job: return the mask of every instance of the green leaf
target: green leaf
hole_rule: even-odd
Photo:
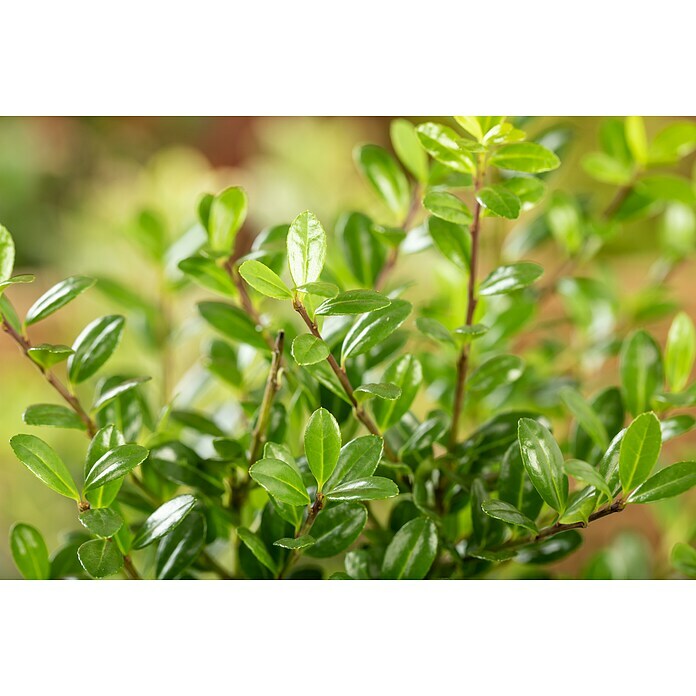
[[[10,548],[15,565],[25,580],[45,580],[50,578],[50,564],[48,552],[44,539],[38,530],[28,524],[16,523],[10,530]],[[4,228],[0,227],[0,258],[2,251],[2,232]]]
[[[370,313],[358,318],[349,331],[344,340],[342,348],[342,363],[349,357],[360,355],[367,352],[387,339],[393,332],[397,330],[410,314],[412,308],[411,304],[403,300],[392,300],[390,305],[382,309]]]
[[[243,189],[239,187],[230,187],[215,196],[210,205],[208,221],[208,233],[210,246],[215,251],[221,252],[228,256],[232,254],[237,233],[245,221],[247,213],[247,197]]]
[[[338,286],[334,285],[333,283],[323,282],[310,282],[297,287],[296,290],[320,297],[331,298],[338,294],[339,290]]]
[[[468,133],[474,137],[479,142],[483,140],[484,132],[479,118],[472,116],[454,116],[455,121]]]
[[[56,284],[37,300],[30,308],[27,313],[25,321],[26,325],[31,325],[44,319],[72,301],[83,292],[92,287],[96,283],[95,279],[82,276],[72,276]]]
[[[601,182],[621,186],[627,185],[631,182],[633,175],[633,170],[631,166],[603,152],[592,152],[583,157],[582,162],[582,166],[589,175]]]
[[[523,462],[526,470],[534,486],[542,498],[548,505],[561,514],[564,512],[568,497],[568,479],[564,472],[563,457],[560,449],[554,438],[547,428],[538,422],[528,418],[520,418],[518,428],[518,437]]]
[[[31,274],[24,274],[22,275],[14,276],[4,281],[0,282],[0,295],[2,295],[3,291],[8,287],[19,284],[27,284],[32,282],[35,280],[35,276]]]
[[[300,286],[318,280],[324,265],[327,248],[326,234],[320,222],[313,213],[306,211],[296,217],[290,227],[287,238],[287,256],[291,276],[296,286]]]
[[[310,499],[299,471],[288,463],[275,458],[268,457],[258,461],[249,469],[250,477],[281,503],[296,506],[303,506],[310,503]]]
[[[198,489],[202,494],[210,496],[220,496],[224,491],[224,485],[219,477],[214,472],[208,473],[203,462],[196,452],[179,441],[167,441],[159,443],[151,449],[148,464],[162,477],[172,482]],[[217,439],[213,444],[217,452],[225,461],[240,462],[242,458],[246,459],[243,448],[235,441]]]
[[[207,528],[205,516],[195,510],[189,514],[173,531],[162,538],[157,548],[156,561],[156,577],[160,580],[174,579],[180,575],[194,562],[205,545]]]
[[[660,423],[663,443],[680,436],[693,429],[696,424],[696,420],[693,416],[686,414],[682,414],[663,419]]]
[[[486,334],[490,327],[480,323],[476,324],[462,326],[455,329],[454,333],[461,335],[465,341],[470,341]]]
[[[24,434],[17,434],[10,439],[10,444],[17,458],[36,476],[45,483],[48,487],[64,496],[71,498],[79,502],[80,498],[73,478],[66,466],[56,452],[46,443],[36,436]]]
[[[382,378],[384,382],[393,384],[401,390],[401,395],[394,401],[379,400],[372,405],[373,412],[379,428],[384,431],[398,422],[408,410],[415,399],[423,377],[421,364],[415,356],[407,354],[394,360],[385,371]]]
[[[686,178],[672,174],[653,174],[655,175],[645,176],[636,184],[636,192],[643,196],[656,201],[676,202],[691,206],[696,205],[696,194],[690,180]]]
[[[540,202],[547,190],[546,184],[542,181],[534,177],[514,177],[505,181],[501,184],[520,199],[523,211],[533,208],[536,204]]]
[[[696,549],[684,543],[678,543],[673,547],[670,559],[673,567],[686,576],[696,578]]]
[[[337,465],[325,485],[325,493],[331,492],[336,487],[351,480],[367,478],[373,475],[381,459],[383,451],[383,439],[374,435],[367,435],[355,439],[345,444],[340,451]]]
[[[367,476],[369,477],[348,480],[334,487],[331,491],[326,493],[327,499],[345,501],[358,501],[381,500],[397,496],[399,492],[398,486],[394,482],[387,478],[375,476]]]
[[[404,119],[393,119],[390,125],[390,137],[393,148],[405,168],[421,183],[426,183],[428,176],[428,163],[426,154],[420,144],[415,127],[411,122]]]
[[[375,232],[373,224],[369,217],[360,213],[348,213],[340,217],[336,225],[336,234],[341,243],[345,260],[353,275],[362,286],[373,287],[386,261],[386,249]],[[338,292],[337,287],[334,293],[325,296],[332,297]],[[421,154],[425,155],[421,149]]]
[[[524,370],[524,363],[521,358],[513,355],[499,355],[488,359],[471,374],[467,381],[468,389],[475,392],[489,392],[501,386],[514,382],[520,378]]]
[[[604,424],[598,415],[577,390],[571,387],[567,386],[559,389],[559,394],[564,403],[576,420],[579,427],[583,429],[596,445],[602,450],[606,450],[609,443],[609,438]]]
[[[680,159],[687,156],[696,149],[696,124],[689,121],[680,121],[669,125],[655,136],[649,147],[649,163],[663,163],[667,164],[676,162]]]
[[[297,337],[293,340],[291,352],[298,365],[310,365],[315,364],[324,360],[329,356],[330,352],[329,348],[323,340],[310,334],[304,334]]]
[[[442,191],[431,191],[423,198],[423,205],[431,214],[448,222],[460,225],[470,225],[473,219],[472,215],[465,203],[456,196],[448,192]]]
[[[0,225],[0,283],[10,278],[14,267],[15,255],[15,248],[14,241],[10,233],[4,226]]]
[[[527,262],[523,262],[505,266],[500,266],[492,271],[482,283],[479,288],[479,295],[488,296],[492,295],[505,294],[527,287],[535,282],[543,273],[543,267],[535,263]]]
[[[201,287],[226,296],[236,296],[237,290],[232,280],[226,271],[218,265],[213,259],[202,256],[193,256],[182,260],[178,264],[179,269]]]
[[[529,518],[534,520],[538,515],[543,503],[527,474],[522,459],[519,443],[516,439],[508,448],[503,457],[500,467],[500,473],[498,483],[498,491],[500,500],[511,504]]]
[[[564,532],[557,534],[538,543],[527,546],[519,550],[515,558],[516,563],[531,564],[546,564],[555,562],[567,556],[578,548],[582,542],[582,535],[575,530],[569,530]]]
[[[85,430],[86,426],[76,413],[71,409],[61,405],[49,404],[36,404],[28,406],[22,417],[25,424],[33,426],[46,426],[70,429]]]
[[[327,558],[338,554],[346,550],[359,536],[366,524],[369,515],[364,505],[349,502],[336,505],[331,505],[320,512],[312,528],[312,535],[316,542],[306,551],[306,555],[317,558]]]
[[[292,294],[290,290],[276,273],[265,265],[255,260],[248,260],[241,264],[239,268],[239,272],[246,282],[263,295],[278,299],[292,299]]]
[[[354,391],[356,398],[359,402],[363,402],[369,399],[377,397],[379,399],[394,400],[398,399],[401,394],[400,388],[393,384],[389,383],[369,383],[358,386]]]
[[[361,314],[374,311],[389,306],[391,302],[389,298],[376,291],[358,289],[360,290],[350,290],[340,294],[335,297],[325,300],[315,311],[316,315],[325,315],[329,316],[338,315],[350,315]]]
[[[94,578],[98,579],[112,575],[120,571],[124,563],[124,559],[117,546],[111,539],[95,539],[87,542],[81,545],[78,550],[78,557],[81,564],[87,573]]]
[[[111,509],[107,508],[96,508],[87,510],[79,514],[79,520],[82,525],[91,532],[103,538],[108,538],[113,536],[120,530],[124,523],[123,519],[118,513]]]
[[[97,319],[90,323],[79,335],[72,346],[74,353],[68,360],[68,373],[70,380],[73,384],[81,383],[97,372],[114,352],[120,340],[125,322],[124,317],[117,315],[109,315]]]
[[[252,553],[257,560],[275,575],[279,572],[276,564],[262,540],[255,534],[245,527],[238,527],[237,534],[239,538]]]
[[[531,142],[504,144],[489,158],[491,164],[503,169],[528,173],[539,173],[554,170],[560,166],[560,160],[554,153],[541,145]]]
[[[95,411],[100,409],[121,395],[135,388],[141,384],[150,380],[150,377],[134,377],[120,380],[116,383],[103,391],[95,401],[92,407]]]
[[[254,323],[242,309],[222,302],[202,302],[198,304],[199,312],[205,321],[225,337],[239,343],[243,343],[264,351],[268,351],[269,347],[264,341],[261,333],[257,328]]]
[[[568,194],[557,191],[552,196],[546,212],[546,221],[553,237],[569,256],[578,253],[584,241],[585,236],[581,210],[576,199]]]
[[[107,425],[99,430],[92,439],[87,452],[84,469],[84,475],[87,476],[88,472],[93,468],[94,464],[110,451],[117,447],[125,444],[125,439],[122,433],[113,425]],[[85,494],[87,500],[93,508],[99,508],[108,507],[116,497],[121,487],[123,479],[119,479],[97,488]]]
[[[356,165],[378,195],[390,210],[400,221],[407,216],[410,205],[410,187],[406,177],[393,157],[384,149],[376,145],[369,144],[356,147],[353,154]]]
[[[625,494],[629,492],[648,478],[658,459],[662,443],[660,424],[654,413],[648,412],[638,416],[628,427],[621,443],[619,466],[620,481]]]
[[[624,341],[620,357],[620,369],[622,392],[627,410],[634,416],[646,412],[650,407],[652,398],[662,385],[663,377],[662,357],[659,346],[651,336],[644,329],[635,332]]]
[[[28,349],[28,356],[37,364],[45,369],[49,369],[55,365],[66,360],[74,351],[70,347],[59,344],[48,344],[44,343],[32,347]]]
[[[435,246],[445,258],[463,270],[468,270],[470,264],[471,250],[471,237],[467,227],[448,222],[438,217],[430,217],[428,221],[428,232]]]
[[[134,549],[144,548],[174,530],[192,510],[197,502],[194,496],[187,494],[182,494],[166,502],[156,509],[144,522],[133,540],[132,545]]]
[[[104,454],[101,458],[97,460],[87,474],[85,479],[84,492],[87,493],[103,486],[108,483],[122,478],[144,461],[148,457],[149,451],[141,446],[133,444],[127,444],[118,446]]]
[[[310,535],[305,535],[295,538],[283,538],[278,540],[273,543],[274,546],[278,546],[282,548],[293,550],[305,549],[315,544],[315,539]]]
[[[401,580],[417,580],[422,579],[426,576],[436,557],[438,542],[437,529],[432,521],[424,517],[420,517],[407,522],[395,535],[386,550],[381,571],[382,579]]]
[[[317,482],[319,491],[321,491],[324,484],[332,474],[336,466],[341,446],[341,433],[337,422],[333,415],[324,408],[320,408],[312,414],[305,430],[304,439],[305,452],[309,468]]]
[[[455,171],[466,173],[473,173],[477,170],[471,153],[460,145],[461,140],[455,131],[448,127],[434,123],[427,123],[419,125],[416,129],[417,136],[423,148],[435,159]]]
[[[565,461],[564,466],[566,473],[572,476],[576,479],[592,486],[602,493],[610,500],[613,498],[612,490],[596,469],[586,462],[575,459]]]
[[[420,332],[438,342],[452,344],[454,344],[454,340],[449,330],[440,322],[429,317],[418,317],[416,320],[416,325]]]
[[[481,505],[482,510],[491,517],[511,525],[523,527],[535,534],[538,534],[538,529],[534,522],[521,512],[515,507],[509,503],[501,500],[487,499]]]
[[[648,142],[644,122],[641,116],[628,116],[625,120],[625,128],[626,140],[631,153],[636,162],[643,164],[647,163],[648,153]]]
[[[685,312],[678,312],[672,323],[668,335],[665,352],[665,372],[668,385],[671,391],[679,392],[685,387],[690,377],[696,355],[696,330],[690,317]]]
[[[492,185],[480,189],[476,196],[477,201],[487,210],[493,215],[509,219],[516,219],[519,215],[521,207],[521,202],[519,198],[509,190],[501,185]]]
[[[627,499],[627,503],[648,503],[682,494],[696,485],[696,461],[684,461],[667,467],[659,471],[639,486]]]

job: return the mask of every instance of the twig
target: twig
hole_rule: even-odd
[[[321,493],[317,493],[314,503],[309,508],[306,520],[295,537],[296,539],[308,534],[312,527],[315,521],[317,516],[324,506],[324,498]],[[288,557],[283,567],[278,575],[277,579],[283,579],[302,554],[302,549],[294,549]]]
[[[134,580],[141,580],[142,578],[135,567],[129,555],[124,555],[124,570],[129,579]]]

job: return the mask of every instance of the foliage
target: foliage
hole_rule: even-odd
[[[18,460],[47,486],[77,505],[75,531],[50,555],[39,529],[19,522],[10,531],[11,550],[20,574],[29,579],[106,577],[412,579],[492,576],[507,565],[535,567],[570,555],[582,542],[580,529],[632,506],[681,495],[696,485],[696,461],[665,462],[661,445],[693,429],[696,388],[690,377],[696,356],[696,330],[687,312],[676,312],[665,347],[645,327],[676,309],[666,298],[666,279],[695,251],[694,185],[672,167],[696,149],[696,133],[691,124],[677,122],[649,140],[641,118],[607,119],[600,132],[601,149],[582,160],[586,172],[615,190],[607,206],[554,185],[566,142],[561,131],[528,138],[523,119],[461,116],[448,123],[394,121],[390,131],[394,153],[372,143],[355,148],[354,161],[379,206],[373,217],[355,210],[341,216],[331,234],[311,211],[258,234],[250,249],[241,240],[249,202],[239,186],[201,197],[198,229],[185,243],[168,238],[156,216],[142,212],[136,237],[169,302],[185,303],[192,283],[211,295],[196,305],[197,324],[209,336],[201,357],[210,377],[233,396],[212,404],[174,391],[170,368],[178,328],[135,288],[100,279],[96,287],[123,307],[123,312],[93,319],[72,343],[32,343],[28,331],[93,287],[96,280],[73,275],[46,292],[21,319],[6,296],[16,283],[30,283],[34,276],[14,275],[14,239],[0,226],[0,309],[3,329],[55,391],[63,403],[28,405],[23,418],[29,428],[71,428],[86,435],[84,462],[78,467],[36,434],[16,434],[10,444]],[[650,217],[662,220],[661,254],[638,298],[629,304],[606,275],[588,275],[590,262],[604,246],[626,234],[633,221]],[[148,389],[149,374],[103,374],[125,331],[135,331],[159,354],[158,399]],[[450,268],[434,298],[419,295],[420,268],[398,284],[402,264],[423,253],[439,254]],[[673,548],[675,571],[694,576],[696,552],[686,539]],[[622,559],[610,550],[587,567],[586,577],[610,576]],[[617,377],[598,392],[593,376],[618,356]],[[568,326],[568,344],[548,332]],[[549,310],[554,296],[560,298],[562,317]],[[559,262],[538,263],[549,249]]]

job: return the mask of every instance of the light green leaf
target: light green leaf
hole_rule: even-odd
[[[292,550],[305,549],[315,544],[316,540],[310,535],[302,535],[304,536],[293,538],[283,538],[274,542],[273,545]]]
[[[652,337],[644,329],[635,332],[624,341],[620,357],[620,370],[622,390],[625,406],[630,413],[635,416],[648,410],[654,395],[662,387],[663,377],[662,357],[659,346]]]
[[[85,477],[93,467],[96,462],[109,452],[119,446],[126,444],[123,434],[113,425],[107,425],[99,430],[92,439],[88,449],[84,467]],[[121,478],[86,493],[85,497],[93,508],[100,508],[107,507],[113,502],[121,487],[123,479]]]
[[[4,226],[0,225],[0,283],[9,279],[14,268],[15,256],[15,248],[14,241],[10,233]]]
[[[648,503],[682,494],[696,485],[696,461],[684,461],[667,467],[659,471],[635,489],[627,499],[627,503]]]
[[[37,364],[45,369],[49,369],[55,365],[68,359],[74,352],[70,347],[59,344],[48,344],[44,343],[32,347],[28,349],[28,356]]]
[[[509,190],[503,186],[498,184],[482,188],[477,194],[477,201],[487,210],[493,215],[509,219],[514,219],[518,217],[521,209],[521,203],[519,198]]]
[[[51,288],[34,303],[28,311],[26,316],[25,323],[30,325],[42,320],[69,303],[83,292],[91,287],[96,283],[95,279],[82,276],[72,276],[60,282]]]
[[[566,385],[559,390],[559,394],[564,403],[576,420],[579,427],[583,429],[601,450],[606,450],[609,443],[609,438],[602,420],[577,390]]]
[[[379,428],[384,431],[398,422],[409,409],[415,398],[423,378],[421,364],[413,355],[407,354],[394,360],[385,371],[382,378],[383,382],[394,384],[402,391],[399,398],[393,401],[378,400],[373,405],[373,412]]]
[[[354,391],[356,398],[359,402],[363,402],[369,399],[376,397],[380,399],[395,400],[401,395],[401,391],[399,387],[390,383],[367,383],[357,387]]]
[[[194,256],[181,260],[178,264],[179,269],[201,287],[226,296],[235,296],[237,292],[235,285],[227,272],[216,263],[213,259],[202,256]]]
[[[148,457],[149,451],[141,446],[134,444],[127,444],[118,446],[109,451],[96,461],[85,477],[84,492],[87,493],[103,486],[108,483],[122,478],[144,461]]]
[[[658,459],[662,443],[660,424],[654,413],[648,412],[638,416],[628,427],[621,443],[619,466],[620,481],[625,494],[629,492],[648,478]]]
[[[28,406],[22,417],[25,424],[33,426],[45,426],[69,429],[85,430],[86,426],[76,413],[71,409],[61,405],[51,404],[36,404]]]
[[[696,124],[690,121],[680,121],[669,125],[655,136],[649,147],[649,162],[655,164],[666,164],[673,163],[687,156],[696,149]]]
[[[215,196],[210,204],[208,223],[208,233],[210,246],[215,251],[220,252],[229,257],[233,252],[237,233],[245,221],[247,213],[247,197],[245,191],[239,187],[230,187]]]
[[[116,512],[108,508],[96,508],[87,510],[79,514],[79,521],[84,527],[94,534],[103,538],[108,538],[113,536],[120,530],[123,525],[123,518]]]
[[[435,159],[455,171],[466,173],[473,173],[476,169],[474,159],[469,151],[460,146],[460,139],[456,132],[450,128],[436,123],[427,123],[419,125],[416,129],[419,140],[424,149]]]
[[[367,313],[389,306],[391,302],[389,298],[376,291],[359,289],[344,292],[332,298],[326,300],[315,310],[315,314],[320,316],[323,315],[331,316],[338,315],[351,315]]]
[[[116,573],[123,567],[124,559],[117,546],[111,539],[95,539],[87,542],[81,545],[78,550],[78,557],[81,564],[87,573],[94,578],[98,579],[112,575]]]
[[[423,205],[431,214],[448,222],[461,225],[469,225],[472,221],[472,215],[465,203],[453,194],[445,191],[431,191],[423,198]]]
[[[320,492],[336,466],[341,446],[341,433],[337,422],[333,415],[324,408],[320,408],[312,414],[305,430],[304,439],[305,452],[310,470],[315,478]]]
[[[324,282],[310,282],[297,287],[296,290],[320,297],[331,298],[338,294],[339,290],[338,286],[337,286],[332,283]]]
[[[265,265],[255,260],[248,260],[241,264],[239,268],[239,272],[246,282],[263,295],[278,299],[292,299],[292,294],[290,290],[276,273]]]
[[[625,120],[625,131],[627,144],[636,162],[643,164],[647,163],[648,153],[648,143],[643,118],[640,116],[628,116]]]
[[[668,335],[665,353],[665,368],[667,383],[671,391],[679,392],[685,387],[689,379],[696,357],[696,330],[690,317],[685,312],[678,312],[672,323]]]
[[[120,340],[125,322],[124,317],[117,315],[109,315],[97,319],[90,323],[79,335],[72,346],[74,353],[68,360],[68,373],[70,380],[73,384],[81,383],[97,372],[114,352]]]
[[[368,144],[354,148],[353,156],[357,166],[375,191],[393,214],[401,221],[407,216],[410,205],[410,187],[406,177],[393,157],[384,149],[376,145]]]
[[[657,201],[676,202],[691,206],[696,205],[696,193],[690,180],[684,177],[672,174],[653,174],[655,175],[645,176],[636,184],[636,191],[641,195]]]
[[[399,492],[398,486],[394,482],[387,478],[375,476],[367,476],[369,477],[348,480],[334,487],[331,491],[326,493],[326,499],[342,501],[364,501],[385,499],[397,496]]]
[[[416,320],[416,325],[420,332],[438,342],[443,343],[454,344],[454,340],[450,332],[441,322],[429,317],[418,317]]]
[[[381,573],[382,578],[394,580],[417,580],[422,579],[426,576],[436,557],[438,542],[437,529],[432,521],[424,517],[420,517],[407,522],[396,534],[387,548],[382,566]]]
[[[14,276],[4,281],[0,281],[0,295],[2,295],[3,291],[8,287],[19,284],[26,284],[34,282],[35,276],[31,274],[23,274],[21,275]]]
[[[287,462],[278,459],[267,457],[256,462],[249,470],[250,477],[281,503],[296,506],[303,506],[310,503],[310,499],[298,470]]]
[[[521,262],[512,265],[500,266],[493,270],[481,284],[479,288],[479,295],[488,296],[492,295],[505,294],[527,287],[535,282],[543,273],[543,267],[535,263],[527,262]]]
[[[16,523],[10,530],[10,547],[14,563],[23,577],[28,580],[47,580],[50,576],[50,564],[48,552],[44,539],[38,530],[28,524]],[[4,228],[0,227],[0,234]],[[2,240],[0,235],[0,244]]]
[[[254,323],[242,309],[222,302],[202,302],[198,304],[198,309],[203,319],[222,335],[236,342],[243,343],[264,351],[268,351],[269,347],[264,341],[261,333],[257,328]]]
[[[621,186],[629,184],[633,176],[633,170],[631,166],[624,162],[615,158],[608,154],[603,152],[592,152],[583,157],[582,162],[582,166],[589,175],[601,182]]]
[[[524,362],[518,356],[510,355],[499,355],[488,359],[471,374],[467,381],[467,386],[471,391],[488,393],[494,389],[513,382],[520,378],[524,370]]]
[[[478,118],[474,116],[454,116],[455,121],[468,133],[474,137],[479,142],[483,140],[484,132]]]
[[[586,462],[576,459],[572,459],[565,462],[564,466],[566,473],[572,476],[576,479],[592,486],[605,495],[609,501],[613,498],[612,492],[607,483],[596,469]]]
[[[547,188],[545,183],[536,177],[514,177],[505,181],[501,184],[520,199],[523,211],[533,208],[536,204],[540,202],[546,192]]]
[[[554,170],[560,166],[560,160],[554,153],[541,145],[531,142],[506,144],[498,148],[490,158],[490,163],[500,168],[510,170],[529,173],[539,173]]]
[[[349,357],[360,355],[367,352],[377,345],[381,343],[400,327],[410,313],[412,308],[411,304],[403,300],[392,300],[390,305],[382,309],[374,311],[359,318],[353,325],[344,339],[342,350],[342,363]]]
[[[484,512],[491,517],[511,525],[523,527],[535,534],[539,532],[535,523],[511,504],[501,500],[489,499],[482,502],[481,507]]]
[[[188,494],[182,494],[166,502],[156,509],[144,522],[133,540],[132,545],[133,549],[140,549],[158,540],[175,529],[192,510],[196,503],[196,498]]]
[[[327,247],[326,234],[320,222],[313,213],[306,211],[296,217],[290,227],[287,238],[287,256],[291,276],[296,286],[300,286],[318,280],[324,265]]]
[[[483,324],[478,323],[476,324],[462,326],[454,329],[454,333],[461,335],[464,339],[469,341],[482,336],[486,334],[489,329],[489,327]]]
[[[304,334],[297,337],[293,340],[291,351],[294,358],[298,365],[310,365],[315,364],[324,360],[329,356],[330,351],[326,343],[321,339],[310,334]]]
[[[49,445],[36,436],[24,434],[17,434],[10,439],[10,444],[17,458],[36,476],[45,483],[48,487],[66,497],[71,498],[79,502],[80,498],[73,478],[63,461]]]
[[[428,164],[427,157],[420,144],[415,127],[411,122],[404,119],[393,119],[390,125],[390,135],[393,148],[402,163],[418,182],[425,183],[428,177]]]
[[[534,486],[542,498],[548,505],[561,514],[564,512],[568,497],[568,479],[564,472],[563,457],[560,449],[554,438],[547,428],[538,422],[528,418],[520,418],[518,428],[518,437],[523,464]]]

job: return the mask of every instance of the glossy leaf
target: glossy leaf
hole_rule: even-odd
[[[337,422],[333,415],[324,408],[320,408],[312,414],[305,430],[304,439],[305,452],[310,470],[317,482],[320,491],[336,467],[341,446],[341,433]]]
[[[239,272],[246,282],[263,295],[278,299],[292,299],[292,294],[290,290],[276,273],[265,265],[255,260],[248,260],[241,264],[239,268]]]
[[[7,281],[10,277],[14,268],[15,254],[15,248],[14,241],[10,233],[4,226],[0,225],[0,282]]]
[[[237,532],[238,537],[252,553],[258,561],[275,575],[278,571],[276,564],[265,545],[258,535],[255,534],[245,527],[238,527]]]
[[[498,489],[500,500],[511,504],[529,518],[535,520],[542,506],[543,502],[533,485],[525,469],[521,456],[519,441],[514,441],[504,454],[500,467],[500,473],[498,483]]]
[[[467,386],[469,390],[476,392],[489,392],[501,386],[515,381],[520,378],[524,370],[524,363],[519,357],[512,355],[500,355],[488,359],[471,374],[467,381]]]
[[[326,497],[331,500],[344,501],[358,501],[381,500],[397,496],[399,492],[398,486],[394,482],[387,478],[375,476],[367,476],[369,477],[352,479],[336,485],[332,490],[326,493]]]
[[[148,457],[149,451],[141,446],[133,444],[127,444],[118,446],[107,452],[99,459],[95,463],[86,475],[84,487],[85,494],[111,482],[122,478],[144,461]]]
[[[23,577],[28,580],[45,580],[50,578],[50,564],[48,552],[45,541],[39,531],[30,525],[16,522],[10,530],[10,549],[15,565]],[[0,235],[4,229],[0,227]],[[3,240],[0,236],[0,245]]]
[[[311,530],[311,534],[315,541],[313,545],[305,551],[305,555],[317,558],[327,558],[338,554],[346,550],[359,536],[366,524],[368,517],[366,507],[358,503],[347,502],[336,505],[331,505],[320,512]]]
[[[98,579],[112,575],[120,571],[124,563],[124,559],[115,542],[109,539],[96,539],[87,542],[81,545],[78,550],[78,557],[81,564],[87,573],[94,578]]]
[[[373,475],[380,461],[383,451],[383,439],[374,435],[367,435],[355,439],[345,444],[340,451],[337,464],[332,474],[325,484],[325,493],[329,493],[336,487],[351,480],[368,478]]]
[[[196,559],[205,545],[207,528],[205,516],[197,511],[193,511],[171,532],[163,537],[159,543],[156,555],[156,577],[160,580],[174,579],[180,576]]]
[[[391,302],[389,298],[376,291],[370,290],[350,290],[326,300],[315,310],[315,314],[320,316],[323,315],[331,316],[336,315],[350,315],[361,314],[374,311],[388,306]]]
[[[306,211],[296,217],[290,227],[287,238],[287,256],[291,276],[296,286],[300,286],[318,280],[324,265],[327,247],[326,234],[320,222],[313,213]]]
[[[434,123],[420,124],[416,129],[418,139],[425,150],[435,159],[455,171],[466,173],[472,173],[476,170],[474,160],[470,152],[460,146],[460,139],[456,132],[449,127]]]
[[[685,461],[667,467],[659,471],[644,482],[627,498],[627,503],[648,503],[663,499],[678,496],[696,486],[696,461]]]
[[[391,304],[384,308],[365,315],[357,319],[344,339],[342,350],[342,361],[367,352],[387,339],[393,332],[397,330],[410,314],[412,308],[411,304],[403,300],[392,300]]]
[[[431,191],[423,198],[423,205],[431,214],[448,222],[460,225],[467,225],[471,224],[473,218],[471,213],[465,203],[455,195],[445,191]]]
[[[515,171],[530,173],[539,173],[554,170],[560,166],[560,160],[554,153],[541,145],[531,142],[515,143],[503,145],[496,150],[490,158],[490,163],[500,168]]]
[[[384,431],[398,422],[408,410],[415,399],[423,377],[421,364],[415,356],[407,354],[396,359],[388,366],[383,375],[383,382],[393,384],[401,390],[400,396],[395,400],[391,401],[379,400],[373,404],[373,412],[379,428]]]
[[[428,232],[435,246],[439,250],[443,257],[456,265],[459,269],[468,270],[471,256],[471,238],[467,227],[449,222],[434,216],[428,219]]]
[[[665,370],[667,383],[671,391],[679,392],[687,385],[696,357],[696,330],[690,317],[685,312],[681,312],[676,315],[669,330],[665,352]]]
[[[67,407],[56,404],[35,404],[27,407],[22,417],[25,424],[33,426],[45,426],[69,429],[86,430],[85,424],[73,410]]]
[[[426,518],[421,517],[410,521],[399,530],[390,543],[386,550],[381,572],[382,578],[396,580],[414,580],[423,579],[427,574],[435,559],[438,545],[437,529],[432,521]]]
[[[293,340],[291,352],[298,365],[310,365],[315,364],[324,360],[329,356],[330,352],[329,348],[323,340],[310,334],[304,334],[297,337]]]
[[[609,440],[605,426],[600,418],[577,390],[571,387],[563,387],[559,392],[561,398],[571,413],[575,418],[578,424],[589,436],[600,449],[605,450],[609,444]]]
[[[389,383],[368,383],[359,386],[354,391],[355,397],[359,402],[363,402],[369,399],[376,398],[390,400],[397,400],[401,394],[400,388],[393,384]]]
[[[247,197],[243,189],[239,187],[230,187],[215,196],[210,203],[207,228],[210,246],[213,250],[229,256],[233,253],[237,233],[245,221],[247,213]]]
[[[387,151],[376,145],[367,144],[354,149],[354,158],[357,166],[375,191],[393,214],[400,220],[406,218],[410,205],[410,187],[407,179],[397,163]]]
[[[420,144],[415,127],[411,122],[404,119],[393,119],[390,125],[390,136],[392,145],[399,159],[406,169],[421,183],[426,183],[428,176],[428,163],[426,154]]]
[[[150,380],[150,377],[137,377],[120,380],[108,388],[103,390],[92,406],[93,410],[98,410],[110,403],[119,396]]]
[[[281,503],[296,506],[302,506],[310,503],[310,499],[299,471],[288,463],[274,458],[267,457],[256,462],[249,470],[250,477]]]
[[[92,287],[96,283],[95,279],[82,276],[72,276],[60,282],[51,288],[34,303],[27,312],[25,323],[31,325],[46,318],[73,300],[83,292]]]
[[[193,256],[181,260],[178,264],[178,268],[187,276],[204,289],[210,290],[225,296],[229,296],[233,297],[237,294],[237,290],[227,271],[222,268],[213,259],[202,256]]]
[[[621,443],[619,467],[620,481],[625,494],[645,481],[649,476],[657,462],[661,448],[662,442],[660,424],[654,413],[649,412],[638,416],[628,427]]]
[[[156,541],[174,530],[192,510],[196,503],[196,498],[189,494],[182,494],[166,502],[156,509],[144,522],[133,540],[132,545],[134,549],[140,549]]]
[[[49,369],[55,365],[68,359],[70,355],[74,352],[69,346],[58,344],[48,344],[44,343],[32,347],[28,349],[28,356],[37,364],[46,369]]]
[[[653,338],[645,331],[639,330],[626,339],[622,347],[620,359],[620,370],[622,391],[626,408],[632,415],[636,416],[649,410],[652,397],[662,385],[663,377],[662,357],[659,347]]]
[[[46,443],[36,436],[24,434],[17,434],[10,439],[10,444],[17,458],[36,476],[45,483],[48,487],[64,496],[71,498],[79,502],[80,498],[73,478],[63,461],[55,451]]]
[[[100,429],[91,440],[87,453],[85,461],[84,474],[87,475],[97,461],[110,451],[117,447],[125,444],[125,439],[122,433],[113,425],[109,425]],[[114,500],[122,485],[122,479],[118,479],[110,483],[86,493],[85,497],[93,508],[99,508],[108,507]]]
[[[535,523],[515,507],[509,503],[501,500],[489,499],[484,501],[481,505],[482,510],[488,515],[493,518],[514,526],[519,526],[524,528],[535,534],[539,532]]]
[[[96,508],[87,510],[79,514],[79,521],[84,527],[94,534],[103,538],[108,538],[115,535],[123,525],[123,519],[118,513],[111,509],[107,508]]]
[[[68,373],[70,380],[73,384],[81,383],[97,372],[114,352],[120,340],[126,319],[121,316],[111,315],[96,319],[87,326],[76,339],[72,347],[74,354],[68,358]]]
[[[596,469],[586,462],[576,459],[565,461],[564,466],[566,473],[572,476],[576,479],[594,487],[606,496],[610,501],[613,497],[612,490]]]
[[[483,208],[489,211],[493,215],[509,219],[516,219],[519,215],[521,208],[521,201],[517,196],[508,189],[501,185],[492,185],[480,189],[476,196],[477,200]]]
[[[222,335],[236,342],[243,343],[264,351],[270,350],[254,323],[242,309],[222,302],[202,302],[198,304],[198,309],[203,319]]]
[[[295,538],[283,538],[275,541],[273,545],[283,548],[293,550],[305,549],[315,544],[316,540],[310,535],[305,535]]]
[[[503,294],[509,293],[527,287],[535,282],[543,273],[543,268],[537,264],[528,262],[523,262],[512,265],[501,266],[493,270],[479,286],[479,295],[485,296]]]
[[[344,257],[349,269],[360,285],[367,287],[373,287],[386,259],[386,249],[375,232],[373,224],[369,217],[361,213],[350,213],[340,217],[336,226],[336,234],[341,243]],[[337,288],[335,292],[324,296],[332,297],[339,292]]]

